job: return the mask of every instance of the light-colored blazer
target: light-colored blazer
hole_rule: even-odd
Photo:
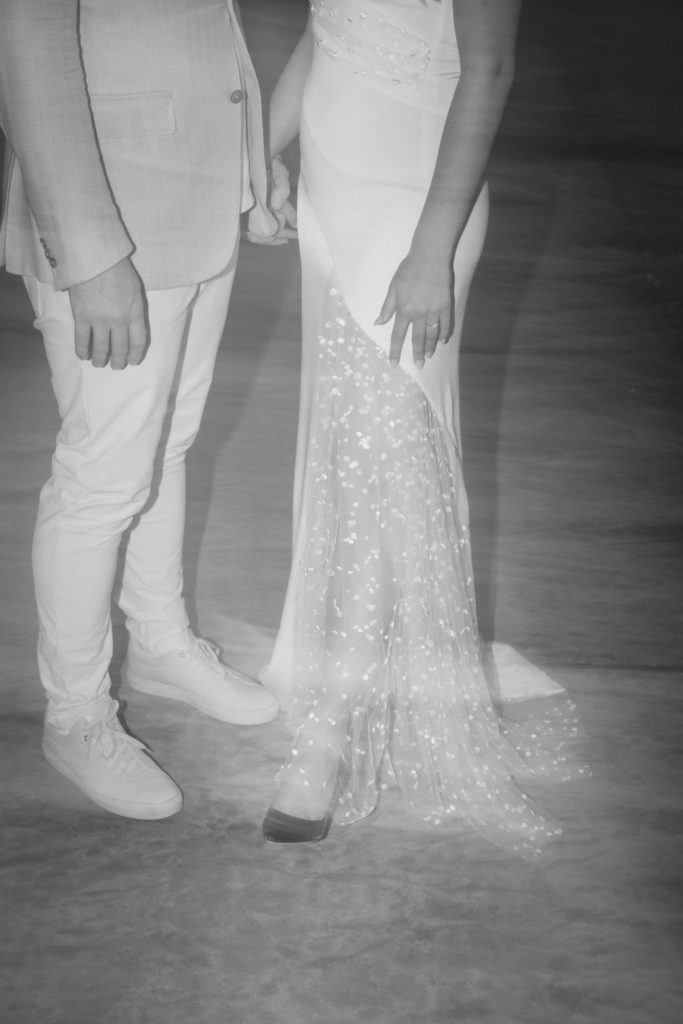
[[[162,289],[206,280],[225,268],[234,252],[244,194],[243,170],[247,156],[253,196],[274,232],[277,226],[266,208],[266,182],[260,93],[232,0],[0,0],[0,123],[8,140],[0,255],[10,272],[31,275],[60,289],[90,279],[130,254],[147,288]]]

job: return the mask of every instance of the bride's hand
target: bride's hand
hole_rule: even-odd
[[[375,322],[379,326],[387,323],[394,317],[389,356],[392,366],[398,365],[408,329],[412,323],[413,359],[418,368],[422,368],[425,359],[432,356],[439,342],[447,342],[451,336],[453,328],[453,283],[451,265],[442,260],[436,260],[409,254],[399,266],[391,282],[379,316]]]

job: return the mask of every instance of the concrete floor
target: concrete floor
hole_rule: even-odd
[[[38,489],[46,476],[57,421],[44,360],[18,281],[0,275],[0,501],[2,692],[2,1020],[14,1024],[345,1024],[360,1021],[381,1024],[676,1024],[683,1017],[680,978],[682,667],[681,283],[683,214],[677,69],[682,39],[678,4],[662,0],[652,27],[634,0],[595,0],[588,13],[565,1],[527,0],[521,37],[517,82],[492,168],[494,220],[469,311],[463,365],[464,432],[482,625],[550,669],[579,700],[594,779],[539,794],[566,828],[566,838],[535,867],[518,861],[468,834],[410,828],[391,797],[369,822],[332,832],[327,842],[308,850],[267,847],[258,830],[288,738],[281,722],[256,730],[226,727],[181,707],[122,691],[129,727],[147,741],[187,794],[184,812],[168,822],[141,824],[100,813],[43,762],[39,749],[43,702],[34,659],[35,619],[29,569],[30,537]],[[288,561],[289,509],[298,379],[298,263],[295,249],[267,250],[245,247],[213,393],[191,460],[186,572],[195,618],[237,664],[255,671],[267,655],[283,596]],[[306,13],[300,0],[246,0],[245,21],[267,92]],[[117,666],[126,640],[117,627]]]

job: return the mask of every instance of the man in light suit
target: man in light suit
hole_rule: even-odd
[[[124,676],[134,689],[184,702],[228,723],[259,724],[277,716],[277,702],[265,689],[220,662],[213,647],[191,633],[183,599],[181,561],[185,498],[184,458],[198,430],[227,311],[237,256],[240,212],[256,206],[265,236],[279,228],[268,206],[259,91],[233,0],[0,0],[0,122],[8,143],[0,256],[9,271],[23,276],[45,344],[62,421],[49,480],[41,492],[33,555],[39,622],[39,666],[48,701],[43,743],[46,759],[103,808],[133,818],[163,818],[181,809],[182,791],[121,726],[110,692],[111,600],[121,540],[126,537],[120,604],[126,615],[130,641]]]

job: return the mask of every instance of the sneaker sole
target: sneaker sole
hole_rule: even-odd
[[[192,707],[215,719],[229,724],[242,725],[257,725],[266,724],[276,719],[279,714],[279,706],[276,702],[273,707],[261,709],[233,709],[226,711],[204,703],[199,699],[194,697],[182,688],[133,675],[127,667],[123,667],[121,672],[123,681],[127,683],[132,689],[145,694],[177,701]]]
[[[130,803],[109,798],[104,798],[90,789],[81,777],[71,770],[69,766],[43,742],[42,748],[44,756],[50,765],[68,779],[95,804],[112,813],[125,817],[138,820],[158,820],[167,818],[176,814],[181,810],[183,802],[182,793],[178,793],[164,803],[130,805]]]

